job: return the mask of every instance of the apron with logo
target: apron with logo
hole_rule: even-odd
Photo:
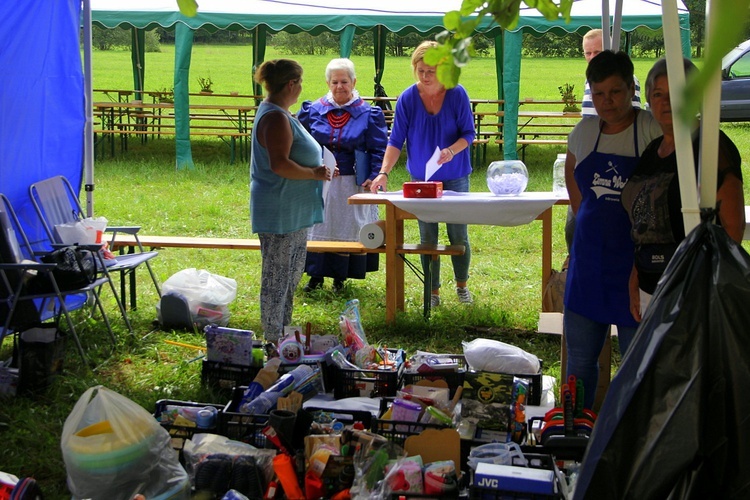
[[[576,224],[565,294],[565,304],[570,310],[597,322],[627,326],[638,326],[629,311],[628,283],[633,264],[634,245],[630,236],[630,220],[621,203],[621,190],[633,172],[639,160],[637,118],[634,122],[634,157],[598,152],[598,146],[601,135],[601,128],[592,152],[575,167],[574,177],[583,197],[576,217]]]

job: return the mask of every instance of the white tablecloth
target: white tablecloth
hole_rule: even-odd
[[[517,196],[497,196],[490,193],[460,193],[452,191],[444,191],[442,198],[404,198],[402,191],[383,193],[378,196],[386,198],[398,208],[413,214],[419,219],[425,222],[441,222],[463,224],[477,224],[507,226],[527,225],[560,199],[549,192],[524,192]]]

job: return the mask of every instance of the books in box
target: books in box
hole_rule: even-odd
[[[547,495],[552,495],[556,494],[555,479],[555,474],[553,470],[538,469],[529,467],[510,466],[487,463],[479,463],[476,469],[472,486],[477,488],[491,490],[499,490],[505,492],[529,493]]]
[[[217,362],[239,365],[249,366],[252,361],[252,354],[254,333],[249,330],[244,330],[221,327],[214,325],[207,325],[204,330],[206,338],[207,350],[207,360]]]

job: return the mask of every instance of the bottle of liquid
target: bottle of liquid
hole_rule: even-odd
[[[280,397],[284,396],[293,390],[297,385],[308,377],[314,370],[308,365],[300,365],[290,372],[284,375],[264,391],[259,394],[251,401],[244,404],[240,404],[240,411],[244,413],[255,414],[266,414],[275,407]]]
[[[556,160],[553,165],[553,183],[552,192],[557,197],[567,197],[568,194],[565,181],[565,168],[566,154],[558,154]]]
[[[240,405],[241,407],[251,402],[260,394],[269,388],[278,378],[278,369],[281,362],[280,358],[272,358],[267,363],[258,373],[254,379],[244,392]]]

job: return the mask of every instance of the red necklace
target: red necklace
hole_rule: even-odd
[[[339,129],[345,126],[348,122],[351,116],[349,112],[345,110],[340,110],[340,114],[336,115],[333,111],[327,113],[326,115],[330,126],[335,129]]]

